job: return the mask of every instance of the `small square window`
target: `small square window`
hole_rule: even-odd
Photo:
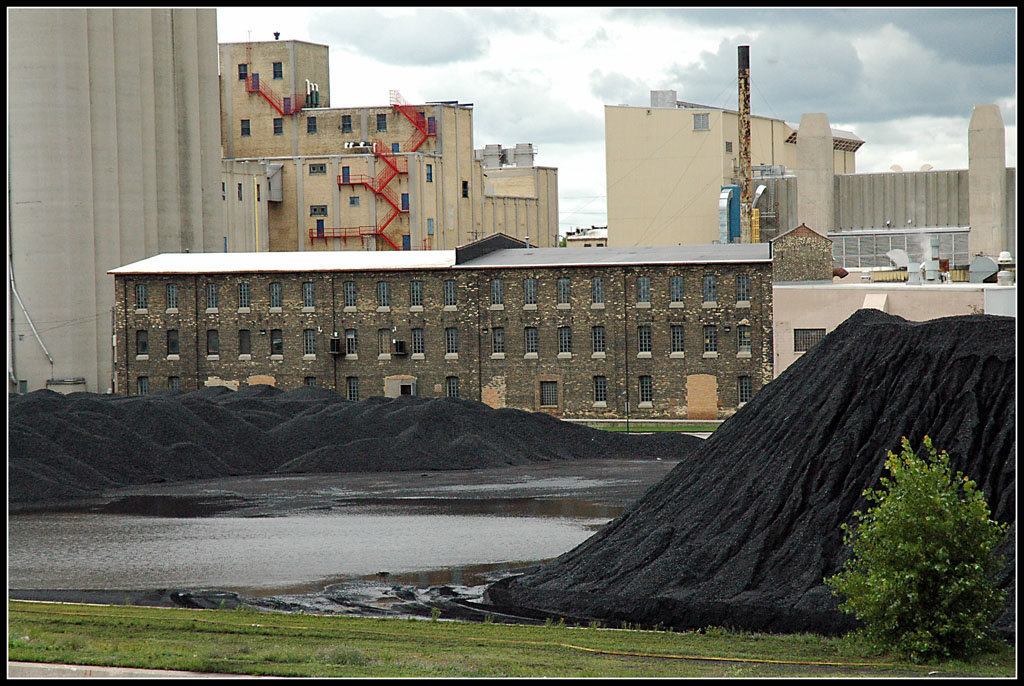
[[[693,116],[693,126],[694,130],[709,130],[709,113],[695,113]]]
[[[558,407],[558,381],[540,381],[540,405],[543,407]]]
[[[726,141],[725,144],[725,152],[728,153],[732,153],[733,149],[733,146],[731,141]]]
[[[349,205],[353,207],[357,207],[360,206],[360,197],[358,196],[350,196],[349,201]]]
[[[826,331],[825,329],[794,329],[794,352],[804,352],[809,350],[824,338]]]
[[[315,164],[309,164],[308,167],[310,175],[317,175],[326,174],[326,163],[317,163]]]
[[[328,205],[310,205],[310,217],[324,217],[328,216]]]

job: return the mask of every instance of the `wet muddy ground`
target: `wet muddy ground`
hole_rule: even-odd
[[[349,473],[274,477],[242,477],[116,489],[95,498],[67,503],[57,508],[11,508],[9,520],[9,585],[11,598],[210,607],[248,606],[262,609],[367,615],[426,616],[479,619],[487,612],[479,604],[487,583],[556,556],[582,542],[667,474],[676,462],[649,460],[590,460],[446,472]],[[500,621],[531,621],[527,618],[496,618]]]

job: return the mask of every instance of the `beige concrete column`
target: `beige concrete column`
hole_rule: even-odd
[[[1006,248],[1005,231],[1006,184],[1005,143],[1005,128],[998,106],[993,104],[975,106],[970,122],[968,134],[969,218],[970,222],[969,249],[971,256],[981,253],[993,257]]]
[[[797,137],[797,220],[823,235],[834,229],[834,163],[832,135],[827,115],[822,112],[802,115]],[[796,227],[781,227],[787,231]]]
[[[212,8],[196,9],[196,42],[198,91],[200,102],[206,104],[199,111],[199,139],[194,150],[200,159],[201,187],[197,190],[201,211],[204,251],[223,252],[227,227],[224,223],[220,190],[221,174],[220,113],[207,104],[219,102],[218,54],[216,22],[216,10]]]

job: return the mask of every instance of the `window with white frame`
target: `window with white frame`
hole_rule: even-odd
[[[247,282],[240,282],[238,285],[238,295],[239,301],[238,308],[247,308],[251,307],[250,292],[250,284]]]
[[[695,113],[693,116],[693,129],[697,131],[709,130],[709,113]]]
[[[177,284],[167,284],[167,309],[178,309],[178,294],[179,292]]]
[[[356,307],[356,283],[353,281],[347,281],[343,283],[344,302],[346,307]]]
[[[209,309],[218,309],[218,285],[209,282],[206,286],[206,307]]]

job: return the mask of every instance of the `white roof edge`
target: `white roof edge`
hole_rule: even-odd
[[[426,251],[328,251],[236,253],[164,253],[112,269],[106,273],[115,275],[132,274],[187,273],[247,273],[270,272],[405,270],[449,268],[455,264],[455,250],[432,250]]]
[[[476,263],[470,262],[453,266],[458,269],[484,269],[507,268],[541,268],[592,267],[651,265],[700,264],[737,264],[759,262],[772,262],[771,258],[765,257],[763,258],[734,259],[683,260],[637,261],[624,261],[606,262],[602,261],[586,262],[564,262],[510,263],[498,264]]]

